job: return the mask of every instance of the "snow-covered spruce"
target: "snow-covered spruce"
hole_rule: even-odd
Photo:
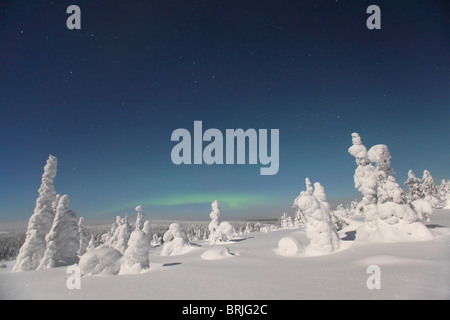
[[[373,146],[367,153],[364,152],[365,148],[361,148],[361,140],[358,133],[353,133],[352,138],[353,146],[349,148],[349,152],[357,159],[358,167],[355,173],[355,187],[371,200],[370,206],[374,209],[365,212],[366,216],[365,223],[362,227],[357,230],[357,238],[361,240],[380,241],[414,241],[428,239],[432,239],[433,236],[423,223],[419,222],[417,213],[411,205],[407,203],[407,198],[393,176],[390,164],[391,156],[387,146],[381,144]],[[370,188],[362,188],[368,179]],[[373,180],[375,176],[376,185],[374,190]],[[366,170],[371,166],[376,170]],[[370,162],[375,162],[374,168]]]
[[[421,186],[421,179],[417,178],[411,169],[408,172],[408,178],[404,183],[409,189],[407,196],[407,202],[410,203],[415,200],[424,198],[425,194],[424,196]]]
[[[69,209],[70,199],[68,195],[62,195],[58,202],[56,214],[52,228],[46,237],[47,247],[38,269],[47,269],[63,265],[70,265],[78,262],[78,257],[77,253],[80,247],[80,240],[78,234],[78,221],[75,212]]]
[[[429,222],[430,220],[430,216],[433,212],[433,208],[431,204],[428,200],[422,199],[417,199],[413,201],[412,200],[411,204],[415,211],[416,211],[418,218],[419,221],[425,222],[425,221]]]
[[[12,270],[14,272],[18,272],[31,270],[35,270],[39,265],[44,255],[46,248],[46,242],[45,237],[52,227],[55,214],[54,208],[56,200],[56,191],[54,185],[54,180],[57,170],[57,160],[55,156],[50,155],[44,168],[41,185],[39,189],[39,195],[36,201],[34,212],[29,221],[25,241],[20,250],[16,260],[16,263]]]
[[[117,242],[114,243],[112,247],[118,251],[123,255],[128,246],[128,241],[130,237],[132,230],[132,226],[129,224],[128,219],[128,215],[125,215],[124,219],[121,220],[121,225],[117,228],[115,232],[115,236],[117,237]]]
[[[318,190],[315,197],[314,190],[309,179],[305,179],[307,190],[300,193],[300,196],[295,199],[295,207],[302,212],[302,214],[305,218],[306,233],[311,242],[307,248],[307,252],[315,254],[330,253],[336,251],[340,246],[340,241],[335,227],[332,222],[328,203],[317,198],[316,195],[323,199],[324,192],[317,183]]]
[[[146,220],[143,225],[142,231],[149,237],[152,237],[151,224],[152,223],[148,220]]]
[[[144,225],[145,221],[145,217],[143,213],[143,209],[142,206],[138,205],[135,209],[137,213],[136,224],[135,228],[138,230],[143,230]]]
[[[85,252],[86,254],[86,250],[89,244],[89,239],[87,235],[86,229],[84,223],[84,218],[82,217],[80,217],[78,224],[78,230],[79,244],[79,248],[78,253],[77,251],[78,256],[82,256]]]
[[[422,180],[421,189],[424,195],[424,199],[430,202],[433,208],[438,208],[440,203],[438,190],[433,178],[431,174],[428,170],[424,170]]]
[[[122,261],[121,268],[119,274],[137,274],[141,273],[141,271],[149,268],[149,254],[151,247],[151,240],[149,236],[141,230],[136,229],[131,233],[130,238],[128,242],[128,246],[124,253]]]
[[[411,206],[406,203],[406,198],[403,192],[403,190],[392,175],[393,170],[391,169],[390,164],[391,155],[387,146],[383,144],[379,144],[372,147],[368,152],[369,160],[375,163],[376,167],[375,173],[377,177],[377,207],[380,219],[389,224],[397,224],[400,218],[409,223],[411,223],[417,220],[417,215]]]
[[[347,210],[346,210],[342,204],[339,204],[336,209],[330,211],[333,223],[338,231],[342,230],[345,227],[349,225],[348,214]]]
[[[441,202],[441,207],[443,207],[445,209],[450,209],[450,180],[448,180],[448,181],[442,178],[440,186],[439,185],[438,190]]]
[[[188,249],[190,245],[186,235],[179,223],[173,223],[169,226],[169,230],[164,234],[163,238],[164,244],[161,252],[161,256],[179,255],[185,253],[187,249]]]
[[[230,222],[224,221],[225,222],[221,222],[210,239],[209,239],[211,244],[213,244],[230,241],[235,236],[236,232],[234,228]]]
[[[375,167],[370,162],[368,156],[366,147],[362,143],[360,135],[356,132],[352,134],[352,146],[347,150],[355,158],[357,165],[354,176],[354,183],[357,190],[363,194],[362,200],[358,210],[359,212],[363,211],[365,218],[365,226],[370,231],[376,231],[376,221],[378,216],[377,203],[377,178],[375,172]]]
[[[291,216],[288,216],[286,212],[283,212],[283,213],[280,219],[280,227],[283,229],[292,228],[294,225],[293,221]]]
[[[218,200],[216,200],[211,204],[212,210],[210,216],[211,221],[208,226],[209,233],[209,237],[210,241],[214,236],[214,234],[216,230],[219,226],[220,222],[219,223],[219,218],[221,213]]]

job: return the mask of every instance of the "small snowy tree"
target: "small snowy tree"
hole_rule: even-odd
[[[113,246],[113,248],[120,252],[123,255],[128,246],[128,241],[130,237],[132,230],[132,228],[128,221],[128,215],[125,215],[125,217],[122,222],[121,220],[121,225],[117,228],[116,232],[117,236],[117,241]]]
[[[70,265],[78,262],[78,257],[77,253],[80,246],[80,240],[78,234],[78,221],[76,217],[76,213],[68,208],[69,207],[70,199],[68,195],[63,195],[58,202],[56,214],[52,228],[46,237],[47,248],[38,269],[47,269],[62,265]]]
[[[440,207],[444,208],[445,209],[450,209],[450,180],[443,179],[442,178],[441,183],[438,188],[439,197],[440,201]]]
[[[146,233],[147,236],[152,237],[151,226],[151,222],[148,220],[146,220],[143,225],[142,232],[143,230],[145,234]]]
[[[212,237],[210,237],[210,243],[213,244],[222,242],[226,242],[230,240],[234,237],[234,235],[236,232],[234,228],[231,223],[225,221],[220,223],[220,224],[216,229]]]
[[[135,209],[137,211],[136,228],[138,230],[143,230],[144,225],[145,221],[145,215],[144,217],[142,206],[138,205]]]
[[[57,160],[55,156],[50,155],[44,168],[41,185],[39,189],[39,195],[36,201],[34,212],[29,221],[25,241],[21,248],[17,257],[15,266],[13,267],[12,272],[16,272],[34,270],[38,267],[44,255],[46,248],[46,242],[45,238],[52,227],[55,215],[54,204],[56,200],[56,191],[54,185],[54,180],[57,170]]]
[[[214,237],[215,230],[218,228],[219,224],[220,224],[219,219],[221,213],[218,200],[215,200],[212,204],[211,203],[212,211],[210,214],[211,221],[208,226],[208,229],[210,233],[210,240],[213,236]]]
[[[102,235],[101,238],[101,243],[113,247],[117,241],[118,233],[118,228],[122,223],[122,219],[120,216],[116,216],[116,220],[111,226],[110,230]]]
[[[305,178],[307,190],[303,192],[295,199],[297,210],[301,210],[306,220],[306,233],[311,242],[307,249],[310,251],[316,253],[330,253],[339,249],[340,244],[338,235],[335,227],[332,222],[330,214],[329,206],[322,201],[324,194],[323,188],[318,188],[319,190],[315,193],[320,199],[317,198],[314,194],[312,186],[308,178],[306,180]],[[316,186],[320,186],[317,183]]]
[[[86,252],[89,252],[93,250],[97,247],[97,244],[95,240],[93,235],[92,234],[87,247],[86,249]]]
[[[286,212],[283,212],[283,213],[280,219],[280,224],[281,228],[286,229],[290,227],[289,224],[288,217]]]
[[[420,183],[421,183],[421,179],[417,178],[411,169],[408,172],[408,178],[405,182],[404,184],[409,188],[409,191],[407,195],[407,202],[410,203],[415,200],[424,198],[424,196]]]
[[[84,218],[82,217],[80,217],[78,224],[78,236],[80,240],[80,244],[78,252],[77,251],[78,256],[82,256],[85,252],[86,254],[86,249],[89,243],[89,241],[84,224]]]
[[[150,237],[146,233],[139,229],[135,229],[131,234],[129,239],[127,248],[124,253],[120,273],[118,274],[136,274],[141,273],[142,270],[149,268],[149,253],[151,248]]]
[[[158,236],[157,232],[156,234],[155,232],[152,237],[151,245],[154,246],[160,246],[162,243],[162,237]]]
[[[438,191],[436,185],[432,176],[428,170],[424,170],[423,175],[421,187],[421,189],[424,195],[424,199],[430,202],[433,208],[437,208],[439,205],[439,196]]]
[[[343,205],[341,204],[337,206],[336,210],[331,210],[330,212],[333,223],[338,231],[342,230],[345,227],[349,225],[348,218],[348,214]]]
[[[186,235],[179,223],[173,223],[169,226],[169,230],[164,234],[163,238],[164,244],[161,253],[162,256],[166,256],[183,254],[190,245]]]

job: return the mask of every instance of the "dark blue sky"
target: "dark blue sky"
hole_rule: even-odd
[[[359,196],[353,185],[354,159],[347,152],[353,131],[359,132],[367,147],[381,143],[388,145],[398,182],[403,184],[410,168],[419,176],[427,168],[437,180],[449,177],[450,64],[449,7],[445,1],[147,1],[36,1],[0,1],[0,221],[26,220],[32,214],[44,164],[50,153],[58,158],[57,192],[71,195],[71,208],[89,220],[107,218],[128,212],[134,217],[134,207],[140,203],[149,217],[186,219],[208,217],[211,202],[217,198],[222,203],[224,218],[278,216],[285,210],[289,213],[293,200],[304,187],[304,177],[323,183],[331,203],[346,202]],[[202,120],[204,129],[280,129],[280,169],[276,176],[260,176],[259,165],[173,165],[170,156],[174,142],[169,141],[173,130],[183,127],[193,132],[193,120]],[[368,30],[366,8],[373,3],[381,7],[381,30]],[[66,9],[71,3],[81,7],[81,30],[68,30]]]

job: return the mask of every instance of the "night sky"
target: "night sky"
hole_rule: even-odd
[[[265,1],[261,0],[219,1],[164,0],[128,1],[36,1],[0,1],[0,221],[27,220],[33,212],[43,168],[50,153],[58,158],[58,173],[55,182],[57,192],[70,195],[72,209],[89,221],[108,219],[127,213],[134,219],[136,206],[141,204],[147,217],[162,219],[209,219],[210,203],[217,198],[221,202],[222,219],[278,217],[285,211],[290,214],[293,201],[304,187],[304,177],[321,182],[333,207],[341,202],[346,203],[360,196],[352,183],[356,162],[348,153],[352,132],[359,132],[366,147],[381,143],[388,145],[392,155],[391,164],[402,187],[410,168],[421,178],[424,169],[428,169],[437,182],[449,177],[450,63],[450,9],[447,1]],[[260,176],[260,165],[174,165],[171,160],[171,133],[178,128],[187,128],[192,135],[194,120],[202,120],[204,129],[280,129],[280,170],[273,176]],[[381,30],[368,30],[366,9],[373,3],[381,8]],[[72,4],[81,7],[81,30],[68,30],[66,8]]]

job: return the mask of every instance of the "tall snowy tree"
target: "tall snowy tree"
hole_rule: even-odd
[[[77,251],[78,256],[82,256],[85,252],[86,254],[86,248],[88,247],[89,243],[89,239],[87,235],[86,229],[84,223],[84,218],[82,217],[80,217],[78,224],[78,236],[80,240],[80,244],[78,252]]]
[[[121,223],[121,224],[117,229],[115,234],[117,234],[117,241],[113,246],[113,248],[120,252],[123,255],[128,246],[128,241],[130,237],[132,230],[132,228],[128,221],[128,215],[125,215],[125,217]]]
[[[330,253],[339,249],[340,245],[339,237],[331,219],[329,206],[322,200],[326,198],[323,188],[319,187],[315,197],[314,190],[308,178],[305,180],[307,190],[301,193],[300,196],[295,199],[297,210],[301,210],[306,220],[306,233],[311,242],[307,249],[310,251],[316,253]],[[317,183],[316,186],[320,186]]]
[[[75,211],[69,210],[70,199],[68,195],[62,195],[58,202],[57,209],[52,228],[45,238],[47,243],[47,248],[39,266],[38,269],[47,269],[62,265],[70,265],[78,262],[78,257],[77,253],[80,246],[80,240],[78,234],[78,222]]]
[[[370,162],[368,156],[366,147],[362,143],[361,136],[357,133],[352,133],[352,145],[347,151],[354,157],[358,166],[356,170],[355,169],[354,180],[355,188],[363,194],[363,197],[361,203],[364,208],[365,222],[366,227],[371,231],[376,231],[376,221],[378,216],[377,203],[377,177],[375,173],[375,167]]]
[[[411,169],[408,172],[408,178],[405,182],[404,184],[409,188],[409,191],[407,195],[407,199],[408,203],[410,203],[415,200],[424,198],[425,194],[424,196],[421,186],[421,179],[417,178]]]
[[[54,185],[54,180],[57,170],[57,160],[55,156],[50,155],[45,166],[39,191],[39,195],[36,201],[34,212],[29,221],[25,241],[21,248],[17,257],[16,263],[12,271],[15,272],[34,270],[38,267],[44,255],[46,248],[46,242],[45,238],[52,227],[55,215],[54,206],[56,199],[56,191]]]
[[[142,206],[138,205],[135,209],[137,213],[136,224],[136,229],[138,230],[142,230],[144,226],[145,219],[145,215],[144,217]]]
[[[219,218],[221,213],[218,200],[216,200],[211,204],[212,210],[212,211],[210,214],[211,221],[208,226],[208,231],[209,229],[210,234],[209,238],[212,239],[214,236],[215,230],[219,227],[220,221],[219,223]]]
[[[407,222],[411,223],[417,220],[417,215],[412,206],[406,203],[406,199],[403,190],[392,175],[393,171],[390,164],[391,155],[387,146],[383,144],[379,144],[372,147],[368,152],[369,160],[375,163],[376,167],[377,185],[378,210],[380,219],[389,224],[397,224],[401,218]]]

